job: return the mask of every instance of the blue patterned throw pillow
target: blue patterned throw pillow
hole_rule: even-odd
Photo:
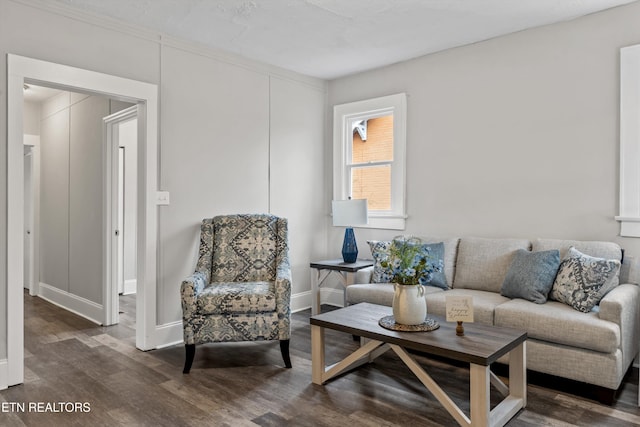
[[[392,241],[367,241],[370,247],[374,264],[374,268],[370,283],[391,283],[393,276],[391,269],[382,266],[382,262],[388,260],[389,256],[389,251]],[[447,290],[448,286],[444,270],[444,242],[432,243],[422,244],[425,249],[428,248],[425,252],[431,259],[441,263],[442,271],[433,273],[431,280],[425,285],[438,287]]]
[[[391,270],[382,266],[382,262],[387,260],[389,256],[389,250],[391,243],[390,241],[366,241],[369,245],[374,263],[373,267],[374,267],[371,279],[371,283],[390,283],[392,276]]]
[[[567,304],[577,310],[585,313],[591,311],[600,301],[605,294],[619,284],[620,261],[593,257],[583,254],[572,246],[561,264],[550,295],[551,299]]]

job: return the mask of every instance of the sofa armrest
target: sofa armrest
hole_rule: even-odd
[[[204,289],[207,283],[207,275],[201,272],[196,272],[183,280],[181,286],[181,301],[183,313],[183,319],[190,319],[197,310],[196,303],[198,294]]]
[[[638,321],[640,318],[640,311],[638,307],[640,302],[640,287],[634,284],[621,284],[606,294],[599,304],[599,317],[604,320],[610,321],[615,323],[620,326],[621,342],[621,349],[623,353],[623,366],[627,366],[635,357],[638,352],[638,344],[640,336]]]
[[[355,274],[354,284],[367,284],[371,283],[371,280],[374,268],[372,265],[371,267],[368,267],[358,270]]]
[[[640,260],[635,257],[625,255],[621,266],[620,275],[620,283],[639,284],[640,282]]]

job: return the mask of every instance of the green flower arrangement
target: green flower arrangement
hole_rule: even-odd
[[[421,239],[414,237],[399,236],[394,238],[389,248],[389,254],[387,258],[381,261],[380,265],[384,268],[390,270],[392,274],[390,282],[405,285],[427,285],[432,278],[433,274],[437,272],[442,272],[443,266],[441,260],[436,260],[430,253],[430,248],[422,243]]]

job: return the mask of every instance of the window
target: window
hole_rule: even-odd
[[[640,45],[621,48],[620,61],[620,184],[620,214],[615,218],[621,223],[620,235],[626,237],[640,237],[640,165],[638,161],[640,155]]]
[[[369,222],[368,228],[405,229],[405,170],[406,94],[397,94],[389,96],[334,106],[334,199],[338,200],[367,198],[368,202]]]

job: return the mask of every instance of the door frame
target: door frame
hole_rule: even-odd
[[[31,235],[30,265],[29,267],[31,279],[29,286],[29,294],[32,296],[38,295],[39,291],[39,240],[40,202],[40,135],[24,134],[24,146],[30,146],[31,164],[31,191],[32,191],[30,227]]]
[[[7,54],[7,237],[7,269],[6,273],[7,295],[7,364],[0,364],[0,389],[24,382],[24,363],[23,236],[24,207],[23,168],[23,87],[25,83],[30,83],[90,94],[97,94],[137,104],[139,145],[137,227],[137,266],[138,292],[136,296],[136,347],[142,350],[155,349],[157,273],[157,224],[158,210],[156,202],[158,183],[158,90],[157,85],[12,54]]]
[[[103,294],[105,321],[105,325],[111,325],[118,322],[118,310],[119,306],[117,285],[119,246],[117,230],[123,239],[122,230],[118,230],[118,214],[120,201],[118,195],[119,172],[118,149],[118,130],[117,126],[121,123],[138,118],[137,106],[133,106],[103,118],[103,131],[105,164],[103,189],[105,212],[105,225],[104,234],[105,248],[104,255],[105,275],[103,285]],[[140,140],[139,136],[137,146]]]

